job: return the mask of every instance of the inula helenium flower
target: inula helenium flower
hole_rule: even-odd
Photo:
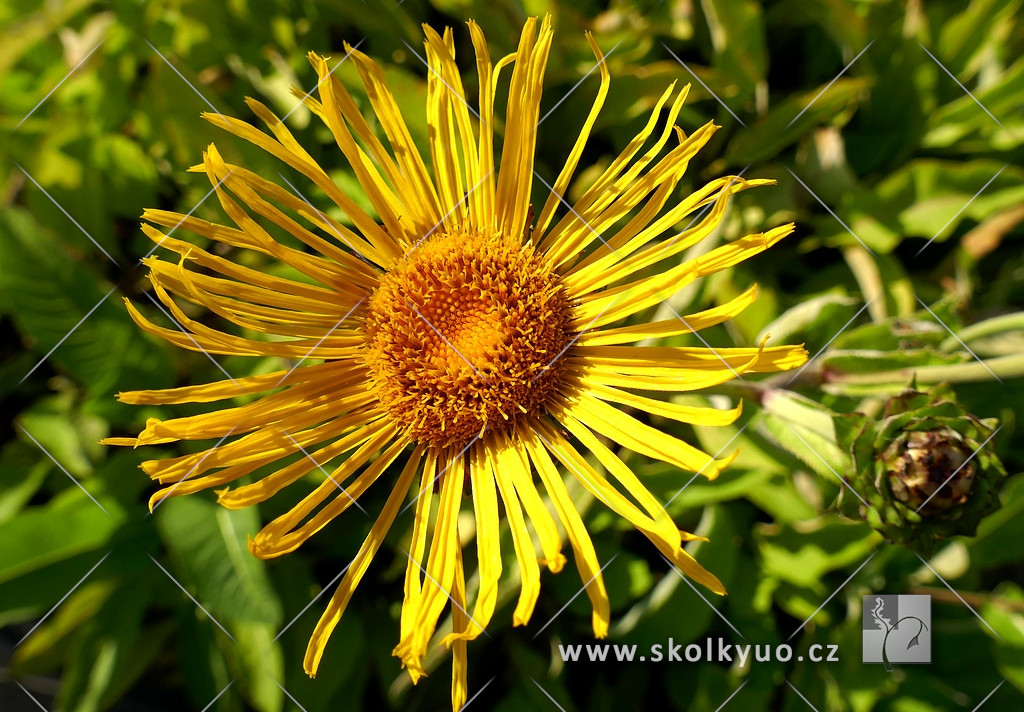
[[[372,214],[332,181],[267,106],[248,102],[270,134],[234,118],[206,114],[208,121],[274,155],[324,191],[352,228],[269,180],[228,162],[210,145],[202,165],[232,226],[159,210],[146,211],[144,233],[180,259],[146,259],[154,291],[188,333],[152,324],[129,303],[130,314],[142,328],[188,350],[295,360],[294,367],[258,376],[164,390],[121,393],[120,400],[136,404],[207,403],[255,393],[261,397],[201,415],[148,423],[138,438],[112,438],[110,444],[137,445],[225,438],[219,446],[175,458],[143,462],[142,468],[162,486],[151,502],[215,487],[219,503],[231,509],[254,505],[322,468],[330,474],[287,513],[266,525],[248,544],[253,554],[268,559],[293,551],[346,510],[372,485],[390,490],[387,500],[314,631],[304,664],[315,675],[329,636],[403,506],[410,501],[413,515],[397,654],[415,681],[442,612],[452,600],[453,704],[457,710],[466,699],[466,642],[480,635],[495,611],[503,560],[498,546],[504,521],[510,530],[522,584],[512,621],[527,624],[540,592],[540,564],[555,573],[563,567],[562,540],[566,536],[593,608],[594,635],[607,634],[610,605],[593,544],[562,478],[568,475],[642,532],[683,572],[718,594],[724,587],[681,547],[690,539],[612,449],[616,445],[713,479],[727,464],[620,411],[617,405],[686,423],[726,426],[741,412],[680,405],[633,392],[691,392],[746,373],[793,369],[807,358],[800,346],[709,349],[629,346],[639,340],[687,334],[724,321],[754,302],[755,286],[720,306],[681,319],[613,326],[650,308],[697,278],[722,270],[770,247],[792,231],[790,224],[740,239],[679,264],[678,256],[720,226],[731,194],[772,181],[722,177],[681,200],[673,194],[691,159],[718,128],[709,122],[688,136],[675,123],[688,90],[666,89],[646,125],[566,212],[559,208],[609,88],[609,72],[594,38],[586,37],[601,66],[600,92],[551,189],[534,214],[534,149],[545,66],[552,40],[550,19],[527,21],[516,52],[493,64],[481,29],[470,21],[480,88],[475,110],[470,107],[454,58],[454,35],[426,28],[428,161],[421,155],[377,64],[348,45],[384,141],[324,59],[311,53],[320,98],[304,97],[305,105],[327,125],[373,209]],[[467,593],[458,514],[473,509],[479,585]],[[229,256],[245,249],[273,257],[302,279],[256,270]],[[247,335],[227,333],[189,317],[178,300],[206,308]],[[511,73],[503,124],[494,112],[502,72]],[[210,249],[173,237],[159,227],[188,231],[219,245]],[[289,236],[287,244],[270,235],[271,224]],[[499,152],[495,145],[495,125],[504,125]]]

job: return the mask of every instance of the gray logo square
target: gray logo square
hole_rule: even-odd
[[[931,598],[927,595],[901,595],[869,594],[863,596],[862,641],[862,663],[883,663],[890,671],[893,663],[931,663]]]

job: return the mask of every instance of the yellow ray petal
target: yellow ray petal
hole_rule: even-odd
[[[145,461],[140,466],[150,477],[163,483],[176,482],[187,477],[196,477],[214,468],[235,465],[239,466],[257,463],[261,466],[271,463],[296,452],[299,445],[307,447],[339,434],[352,427],[358,427],[367,422],[381,418],[385,414],[375,408],[365,408],[349,414],[332,413],[330,408],[323,408],[318,411],[291,419],[288,423],[271,424],[236,440],[217,445],[207,450],[174,458]],[[315,427],[310,427],[322,421],[326,421]]]
[[[621,171],[632,159],[651,135],[665,105],[675,89],[674,81],[660,97],[651,113],[645,126],[631,141],[602,174],[592,187],[586,191],[576,205],[582,206],[589,205],[600,193],[608,189],[619,175]],[[561,255],[571,253],[571,248],[567,249],[559,244],[559,238],[571,221],[567,215],[561,222],[544,235],[539,244],[541,251],[546,252],[559,263],[564,259]],[[688,91],[688,85],[680,95],[684,96]],[[682,102],[677,98],[676,102],[681,110]],[[670,117],[669,124],[674,121],[674,117]]]
[[[538,236],[545,234],[551,219],[562,201],[574,172],[607,96],[610,84],[610,75],[604,55],[594,39],[592,33],[588,31],[585,36],[597,60],[600,71],[600,86],[591,108],[573,147],[552,187],[551,191],[538,218],[535,231]]]
[[[725,321],[739,314],[756,300],[757,292],[757,285],[752,285],[746,291],[724,304],[693,314],[678,318],[608,329],[585,331],[576,342],[582,346],[602,346],[635,342],[646,339],[661,338],[697,332]]]
[[[646,200],[648,204],[618,233],[612,238],[617,243],[628,244],[637,233],[643,231],[644,239],[662,233],[666,227],[657,228],[653,233],[644,230],[662,207],[687,168],[689,161],[711,137],[717,126],[707,124],[670,151],[643,176],[637,176],[636,167],[630,169],[623,178],[623,185],[600,197],[593,204],[585,208],[581,205],[574,206],[572,214],[575,220],[565,227],[559,238],[559,252],[548,253],[553,262],[560,258],[578,257],[585,248],[596,240],[604,241],[598,250],[602,258],[611,253],[610,259],[617,260],[624,256],[617,251],[614,244],[600,235]],[[568,273],[573,263],[563,260],[559,272]],[[689,206],[685,203],[669,214],[688,210]],[[671,225],[663,219],[656,225]]]
[[[559,518],[573,547],[576,564],[593,609],[592,624],[595,637],[600,638],[606,637],[610,618],[610,605],[596,553],[586,528],[567,490],[544,445],[530,427],[518,427],[514,441],[526,449],[558,513]]]
[[[265,526],[249,543],[250,552],[262,559],[273,558],[295,550],[310,537],[353,504],[397,457],[409,442],[405,436],[395,439],[397,428],[384,428],[379,435],[368,440],[311,493],[286,513]],[[347,487],[343,482],[390,440],[395,441]],[[303,524],[298,524],[333,493],[335,498]]]
[[[463,631],[454,635],[466,641],[475,639],[486,627],[494,613],[498,595],[498,583],[502,570],[498,505],[494,476],[488,462],[486,445],[479,440],[471,447],[470,474],[474,513],[476,521],[479,585],[472,616]],[[443,642],[448,646],[452,642],[449,635]]]
[[[465,636],[469,618],[466,613],[466,606],[465,577],[461,549],[456,547],[456,567],[453,581],[452,600],[453,638],[452,650],[453,658],[452,681],[452,688],[451,692],[453,712],[460,712],[465,704],[468,696],[468,667],[467,640]]]
[[[496,197],[496,208],[499,218],[499,229],[506,235],[519,236],[524,234],[528,215],[535,157],[536,133],[533,129],[538,121],[544,72],[553,36],[550,16],[544,16],[538,33],[535,18],[528,19],[522,31],[509,90],[509,98],[505,124],[506,129],[497,180]]]
[[[576,311],[576,322],[581,329],[586,327],[595,328],[612,323],[661,302],[695,279],[729,267],[765,250],[792,232],[794,225],[788,224],[763,233],[748,236],[722,246],[694,260],[688,261],[657,275],[583,297]]]
[[[495,437],[498,447],[498,468],[503,472],[508,474],[525,511],[527,517],[537,534],[543,555],[541,562],[553,573],[559,573],[567,560],[561,552],[561,538],[554,520],[540,496],[534,483],[528,455],[515,438],[507,438],[503,433],[496,433]]]
[[[535,547],[527,527],[510,472],[502,466],[501,451],[497,444],[488,442],[487,451],[487,465],[495,478],[511,533],[518,564],[521,581],[520,595],[513,616],[513,625],[518,626],[526,625],[530,619],[540,592],[540,574]]]
[[[469,19],[468,23],[474,48],[479,79],[479,169],[481,177],[476,188],[469,197],[470,205],[470,214],[474,223],[482,229],[492,228],[495,214],[494,206],[495,180],[494,170],[493,137],[494,85],[495,77],[486,40],[481,30],[475,21]]]
[[[146,405],[214,402],[243,395],[254,394],[315,379],[329,379],[338,383],[349,382],[362,377],[362,369],[340,360],[318,364],[307,365],[299,368],[279,370],[266,374],[212,382],[198,385],[156,390],[143,390],[119,392],[116,397],[123,403]]]
[[[604,448],[602,464],[618,462],[613,472],[631,496],[648,511],[643,512],[590,465],[557,429],[537,419],[531,419],[532,425],[548,449],[586,489],[610,509],[628,521],[649,538],[671,551],[679,547],[681,540],[679,531],[666,511],[632,473],[609,451]],[[579,422],[567,415],[554,416],[575,434],[589,435],[588,442],[597,441]]]
[[[618,233],[608,240],[609,249],[595,251],[575,266],[567,277],[567,285],[576,295],[581,296],[626,278],[678,254],[697,244],[715,231],[723,220],[732,194],[748,188],[775,183],[768,180],[746,181],[734,176],[716,180],[682,201],[655,222],[628,239],[638,228],[633,221],[643,222],[643,211]],[[684,229],[663,242],[648,244],[691,213],[713,202],[712,208],[694,225],[692,220]]]
[[[417,472],[424,448],[418,445],[413,451],[369,533],[348,568],[326,609],[320,618],[308,643],[304,659],[304,669],[311,678],[315,676],[328,640],[341,618],[354,592],[384,540],[398,513],[400,506],[407,495]]]
[[[401,611],[400,639],[405,639],[410,633],[418,611],[422,587],[421,567],[424,560],[432,499],[436,477],[437,453],[432,449],[428,449],[426,455],[419,487],[415,494],[414,499],[416,505],[406,567],[404,590],[405,596]]]
[[[429,177],[425,164],[402,116],[395,98],[385,82],[382,71],[369,57],[345,43],[345,47],[358,71],[372,107],[389,142],[397,162],[405,179],[404,190],[414,193],[416,204],[429,207],[430,215],[425,217],[433,224],[440,220],[444,213],[434,186]]]
[[[462,454],[457,454],[451,461],[446,472],[442,475],[441,498],[427,562],[426,576],[415,618],[412,622],[408,633],[395,648],[393,654],[401,659],[411,675],[419,676],[423,674],[422,658],[451,590],[455,571],[457,550],[461,546],[458,537],[458,513],[460,508],[465,474]]]
[[[301,452],[299,445],[305,450],[301,457],[291,464],[261,478],[254,482],[231,490],[225,489],[218,491],[218,503],[228,509],[239,509],[265,501],[286,487],[315,469],[323,469],[335,458],[388,430],[388,424],[385,418],[368,419],[365,415],[355,414],[346,418],[338,418],[336,422],[327,424],[333,433],[342,432],[355,428],[352,432],[312,452],[310,446],[304,442],[310,440],[308,430],[292,435],[294,452]],[[259,468],[253,464],[245,468],[245,474]]]
[[[651,414],[669,418],[680,422],[711,426],[724,426],[732,424],[742,412],[742,401],[738,402],[734,409],[721,409],[706,407],[684,405],[653,399],[608,386],[593,379],[586,378],[581,380],[581,385],[592,395],[599,399],[637,408]]]
[[[591,429],[634,451],[690,471],[699,472],[709,479],[714,479],[731,458],[716,461],[709,455],[680,440],[647,425],[586,393],[565,405],[566,411]]]

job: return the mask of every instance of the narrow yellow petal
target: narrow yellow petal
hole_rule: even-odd
[[[412,535],[409,547],[404,586],[404,600],[401,611],[400,639],[404,639],[411,634],[412,623],[416,619],[422,587],[421,567],[424,560],[430,513],[436,476],[437,454],[433,449],[427,449],[420,485],[414,496],[416,506],[414,515]]]
[[[714,479],[729,461],[725,460],[718,461],[689,444],[652,427],[587,394],[581,394],[578,398],[566,405],[566,411],[591,429],[634,451],[690,471],[699,472],[709,479]]]
[[[540,592],[540,573],[535,547],[527,527],[520,502],[515,490],[512,477],[508,469],[502,466],[501,449],[496,444],[487,451],[488,466],[495,478],[511,533],[518,564],[521,581],[520,595],[513,616],[513,625],[518,626],[526,625],[530,619]]]
[[[528,455],[515,438],[508,438],[502,434],[497,434],[496,439],[499,444],[498,457],[498,467],[504,472],[508,473],[517,494],[522,503],[528,519],[537,533],[543,555],[542,563],[553,573],[559,573],[567,560],[561,552],[561,538],[554,520],[540,496],[534,483]]]
[[[411,624],[409,634],[401,640],[393,654],[399,657],[412,674],[423,675],[422,658],[451,590],[455,571],[457,550],[461,546],[458,537],[458,513],[460,508],[465,474],[462,454],[453,457],[442,477],[441,498],[427,562],[426,577],[415,619]]]
[[[695,279],[729,267],[767,249],[793,231],[794,225],[787,224],[764,233],[748,236],[722,246],[694,260],[688,261],[657,275],[583,297],[576,311],[576,322],[582,328],[597,328],[617,321],[661,302]]]
[[[538,218],[535,231],[538,236],[544,235],[551,220],[562,201],[574,172],[607,96],[610,84],[610,75],[604,55],[594,39],[592,33],[588,31],[585,36],[597,60],[600,71],[600,85],[597,95],[573,147],[552,187],[550,194],[544,205]]]
[[[461,640],[473,640],[483,632],[494,613],[498,596],[498,584],[502,569],[498,504],[494,476],[487,459],[487,446],[478,440],[471,449],[470,474],[474,512],[476,522],[479,586],[472,615],[466,628],[458,636]],[[445,643],[450,645],[450,641],[446,639]]]
[[[646,339],[662,338],[697,332],[725,321],[739,314],[756,300],[757,292],[757,285],[752,285],[746,291],[724,304],[693,314],[678,318],[608,329],[587,331],[582,334],[576,343],[582,346],[600,346],[630,343]]]
[[[369,533],[349,566],[343,578],[318,622],[308,643],[304,659],[304,669],[311,678],[315,676],[328,640],[341,618],[354,592],[384,540],[398,513],[400,506],[407,495],[419,466],[424,448],[418,445],[412,453]]]
[[[525,447],[552,501],[573,548],[575,561],[593,609],[592,624],[595,637],[603,639],[607,635],[610,618],[610,605],[599,562],[588,532],[546,448],[529,426],[517,428],[518,441]]]
[[[724,426],[732,424],[742,412],[742,400],[732,409],[720,409],[696,406],[688,406],[649,398],[609,386],[585,377],[580,383],[590,394],[602,400],[614,402],[639,409],[651,414],[669,418],[680,422],[711,426]]]
[[[453,643],[451,647],[453,656],[452,681],[452,688],[451,692],[453,712],[460,712],[465,704],[468,696],[468,661],[466,632],[469,618],[466,612],[466,605],[465,576],[461,549],[456,547],[456,566],[453,580],[452,595]]]
[[[395,438],[397,428],[383,429],[379,436],[370,439],[311,493],[286,513],[265,526],[249,543],[250,552],[262,559],[273,558],[293,551],[337,516],[349,508],[398,456],[408,443],[408,438],[401,436],[383,452],[347,487],[343,482],[389,441]],[[335,497],[304,524],[298,525],[333,493]]]

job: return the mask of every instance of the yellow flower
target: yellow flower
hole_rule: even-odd
[[[129,303],[130,314],[142,328],[184,348],[219,354],[293,358],[295,367],[268,374],[166,390],[122,392],[121,401],[137,404],[208,403],[246,394],[264,394],[241,405],[190,417],[149,421],[138,438],[111,438],[107,443],[134,446],[203,439],[224,441],[204,451],[141,464],[162,487],[150,502],[216,487],[219,504],[229,508],[253,506],[321,467],[333,467],[327,479],[248,542],[253,555],[269,559],[292,551],[351,506],[377,480],[391,493],[314,631],[305,659],[306,672],[315,675],[328,638],[407,498],[414,510],[397,655],[415,682],[439,618],[451,599],[453,630],[443,641],[454,650],[452,699],[456,710],[466,701],[466,642],[480,635],[495,611],[502,568],[499,507],[511,531],[522,584],[512,621],[527,624],[540,591],[540,564],[557,573],[563,566],[562,531],[567,537],[592,606],[594,635],[604,637],[609,627],[609,602],[593,545],[557,463],[600,501],[634,525],[683,572],[718,594],[723,585],[681,547],[695,536],[680,531],[664,508],[603,440],[712,479],[732,458],[719,460],[618,410],[616,404],[685,423],[726,426],[741,412],[684,406],[632,391],[692,392],[742,374],[794,368],[807,358],[800,346],[712,349],[632,346],[639,340],[686,334],[725,321],[754,301],[755,287],[715,308],[679,319],[612,327],[658,303],[695,279],[729,267],[771,246],[791,231],[791,224],[737,240],[681,264],[672,259],[719,227],[732,193],[772,181],[722,177],[680,201],[671,198],[690,160],[718,128],[709,122],[687,137],[674,123],[688,91],[668,87],[642,130],[560,219],[555,216],[609,88],[609,72],[595,40],[587,36],[602,71],[598,96],[533,225],[534,149],[543,78],[552,38],[550,19],[527,21],[516,52],[492,65],[484,35],[470,22],[479,79],[479,114],[469,106],[454,59],[454,36],[425,27],[430,170],[421,156],[379,69],[367,56],[347,46],[388,144],[383,143],[322,57],[309,55],[319,77],[319,100],[306,95],[304,104],[328,126],[378,217],[371,216],[329,178],[271,111],[252,99],[248,104],[274,136],[236,119],[207,114],[207,120],[274,155],[324,191],[354,230],[310,205],[301,197],[237,165],[227,164],[211,144],[202,165],[234,227],[156,209],[145,213],[144,233],[181,260],[146,259],[155,293],[189,334],[152,324]],[[288,266],[297,279],[262,272],[156,229],[180,227],[222,246],[262,253]],[[470,501],[474,517],[479,585],[468,603],[457,515]],[[512,69],[499,166],[494,163],[494,104],[500,73]],[[225,333],[189,317],[176,300],[201,306],[251,333],[245,337]],[[248,484],[227,486],[267,465],[275,471]],[[708,211],[679,233],[673,227],[706,205]]]

